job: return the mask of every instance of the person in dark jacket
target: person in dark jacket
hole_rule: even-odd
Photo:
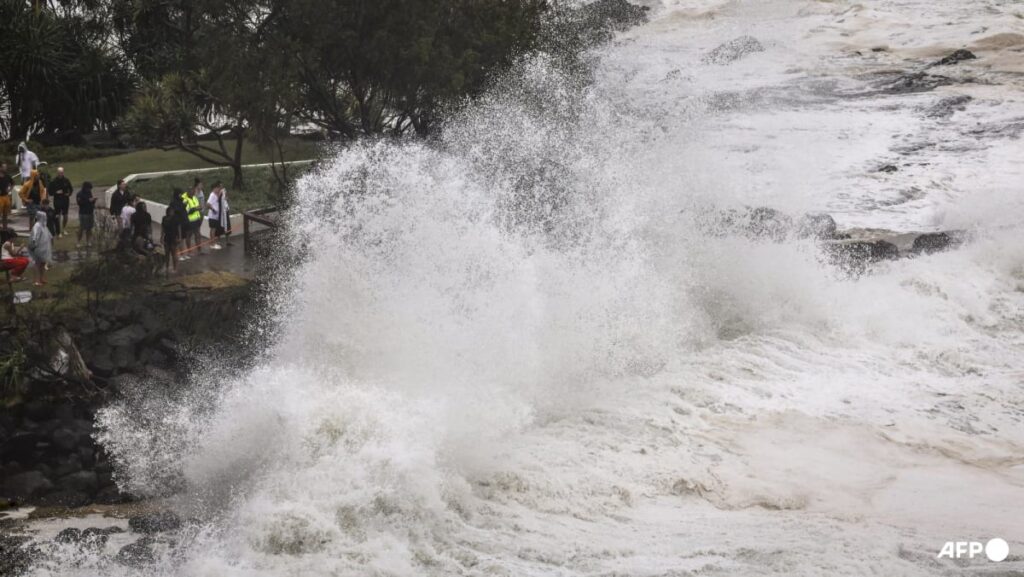
[[[173,205],[168,207],[165,215],[161,221],[161,236],[162,243],[165,253],[165,265],[169,274],[172,270],[177,273],[178,249],[181,238],[181,225],[177,207]]]
[[[109,209],[110,214],[115,222],[116,230],[119,232],[130,223],[121,222],[121,214],[124,207],[128,202],[130,198],[130,194],[127,189],[124,179],[120,179],[117,184],[117,188],[111,197]]]
[[[145,202],[137,202],[134,213],[130,216],[132,235],[132,246],[137,253],[145,255],[149,255],[153,249],[152,234],[152,218],[147,209]]]
[[[58,236],[66,236],[70,204],[70,199],[75,194],[70,180],[65,176],[64,167],[58,167],[57,171],[57,175],[49,184],[47,188],[52,201],[55,213],[61,220],[56,224],[55,228],[63,232]]]
[[[76,200],[78,205],[79,229],[77,239],[80,248],[84,234],[87,246],[91,245],[91,235],[95,222],[94,210],[95,212],[96,199],[92,191],[92,183],[87,181],[83,183],[82,188],[76,195]]]

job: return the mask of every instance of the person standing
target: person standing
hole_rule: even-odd
[[[206,206],[206,197],[204,191],[204,183],[202,179],[197,176],[194,180],[193,190],[192,188],[193,193],[199,201],[199,205],[205,212]]]
[[[221,199],[224,189],[220,181],[216,181],[213,185],[206,205],[207,209],[207,216],[210,235],[213,240],[211,247],[212,250],[220,250],[223,248],[219,242],[220,238],[224,232],[221,221]]]
[[[0,163],[0,229],[8,229],[8,222],[12,208],[12,199],[11,195],[14,185],[13,178],[9,175],[6,163]]]
[[[92,191],[93,186],[91,182],[87,181],[83,183],[82,188],[76,195],[76,199],[78,206],[79,227],[77,239],[79,248],[81,246],[83,235],[86,241],[86,246],[91,246],[91,235],[95,222],[94,210],[95,210],[96,199]]]
[[[36,215],[43,200],[47,198],[47,191],[42,177],[38,170],[32,170],[28,179],[22,185],[19,195],[28,213],[30,227],[34,224]]]
[[[57,172],[57,176],[49,183],[48,192],[52,199],[53,208],[56,215],[61,221],[55,223],[55,228],[61,232],[59,236],[66,236],[70,204],[70,199],[74,194],[73,185],[65,175],[64,167],[58,167]]]
[[[2,246],[0,246],[0,259],[12,276],[11,281],[16,282],[23,280],[24,273],[30,264],[30,259],[25,256],[25,251],[24,247],[19,247],[13,240],[18,236],[13,230],[4,229],[0,231],[0,241],[2,241]]]
[[[121,215],[123,209],[128,200],[128,196],[127,187],[124,179],[118,179],[117,186],[115,192],[111,195],[109,210],[111,216],[115,222],[115,227],[118,234],[127,223],[122,222]]]
[[[45,198],[40,205],[39,213],[44,213],[47,217],[46,224],[47,222],[47,227],[51,234],[55,238],[60,236],[60,223],[56,216],[56,212],[52,206],[49,198]]]
[[[130,246],[133,239],[132,232],[132,217],[136,211],[135,207],[139,198],[135,195],[127,195],[124,205],[119,216],[122,227],[120,235],[120,239],[124,246]]]
[[[47,226],[47,219],[45,213],[39,213],[31,230],[29,242],[29,252],[35,262],[37,273],[37,281],[33,284],[36,286],[42,286],[47,284],[46,277],[46,272],[48,265],[52,258],[52,236]]]
[[[185,209],[186,222],[184,234],[186,248],[186,252],[190,252],[194,242],[197,255],[201,255],[203,251],[199,248],[201,240],[200,231],[202,220],[202,206],[196,194],[196,187],[183,194],[182,199]]]
[[[161,221],[161,239],[165,254],[165,266],[169,272],[177,272],[177,263],[179,259],[177,255],[181,231],[180,217],[178,213],[178,207],[173,204],[168,207],[164,217]]]
[[[39,157],[33,152],[28,149],[25,141],[18,144],[18,152],[16,156],[16,161],[20,174],[23,183],[29,179],[33,171],[36,170],[40,162]]]

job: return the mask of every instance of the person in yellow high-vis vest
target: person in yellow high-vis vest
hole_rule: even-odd
[[[199,198],[195,195],[194,190],[190,189],[183,193],[181,197],[185,208],[186,215],[183,233],[186,246],[186,253],[191,251],[193,244],[193,240],[196,247],[196,253],[201,254],[199,247],[201,241],[200,234],[200,229],[202,222],[202,209]]]

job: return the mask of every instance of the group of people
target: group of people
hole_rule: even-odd
[[[77,203],[79,226],[77,238],[79,248],[92,245],[92,234],[96,224],[96,199],[91,182],[85,182],[76,194],[62,167],[57,169],[57,176],[49,181],[40,171],[39,157],[21,142],[16,160],[21,181],[18,194],[29,217],[30,231],[28,246],[19,246],[16,241],[18,235],[8,227],[13,204],[14,179],[8,174],[6,163],[0,163],[0,238],[3,268],[9,271],[12,281],[20,281],[31,263],[35,262],[37,271],[36,286],[46,285],[46,272],[52,259],[53,238],[67,236],[68,215],[72,197]],[[207,197],[202,179],[196,178],[191,189],[184,191],[175,188],[165,215],[161,221],[161,244],[164,248],[166,269],[177,271],[177,262],[202,254],[202,247],[208,244],[211,250],[222,250],[221,239],[230,235],[231,229],[227,190],[220,181],[215,182]],[[153,220],[146,203],[130,192],[122,178],[110,200],[109,213],[118,236],[119,246],[142,255],[152,255],[158,246],[153,237]],[[204,220],[209,225],[210,240],[203,243],[200,230]]]

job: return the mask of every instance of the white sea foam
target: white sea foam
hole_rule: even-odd
[[[298,207],[288,224],[293,249],[306,255],[277,301],[282,329],[261,367],[235,378],[200,380],[185,398],[163,399],[154,392],[103,413],[104,443],[121,462],[124,485],[143,495],[166,495],[200,526],[151,569],[158,575],[681,575],[685,574],[886,575],[960,574],[963,569],[934,559],[945,540],[1001,536],[1018,552],[1024,543],[1013,507],[1024,495],[1024,355],[1024,246],[1021,235],[1019,139],[968,133],[977,122],[1004,122],[1024,113],[1016,84],[981,60],[972,71],[1002,88],[959,86],[979,94],[969,110],[939,122],[919,113],[940,95],[848,97],[871,86],[867,73],[894,66],[910,68],[1015,23],[1013,3],[988,1],[983,9],[958,3],[702,2],[658,5],[651,23],[627,33],[604,51],[594,86],[581,87],[558,74],[542,55],[529,60],[482,101],[452,121],[436,144],[369,143],[348,147],[297,186]],[[957,251],[883,264],[856,281],[827,265],[813,241],[762,242],[703,233],[697,215],[747,205],[833,212],[843,225],[909,229],[970,228],[973,241]],[[755,36],[766,48],[724,65],[703,63],[701,55],[740,35]],[[79,566],[54,569],[57,574],[132,573],[113,564],[77,559]],[[904,203],[881,202],[912,186],[922,191]],[[892,177],[872,169],[897,158],[902,168]],[[900,144],[920,141],[933,145],[902,155]]]

